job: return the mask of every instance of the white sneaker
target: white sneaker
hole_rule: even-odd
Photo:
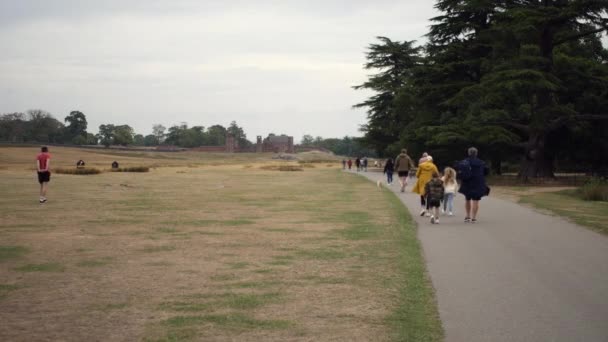
[[[449,211],[448,216],[454,216],[454,215],[451,211],[450,213]]]
[[[431,216],[430,222],[432,223],[430,224],[435,224],[436,220],[434,216]]]
[[[426,210],[423,209],[422,211],[421,209],[420,216],[425,216]]]
[[[439,224],[439,218],[438,216],[435,220],[435,224]]]
[[[425,216],[427,217],[431,217],[432,216],[429,212],[425,212]]]
[[[443,214],[445,214],[445,211],[442,207],[441,212]]]

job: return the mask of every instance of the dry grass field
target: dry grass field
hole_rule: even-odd
[[[0,323],[0,341],[266,341],[387,341],[392,340],[441,341],[442,333],[431,288],[427,278],[419,246],[410,217],[394,195],[357,176],[340,172],[340,163],[304,163],[301,171],[283,172],[267,165],[299,165],[271,160],[272,155],[112,152],[51,148],[52,166],[70,167],[83,158],[88,165],[106,169],[114,159],[126,166],[153,166],[149,173],[104,173],[86,176],[53,174],[46,204],[39,205],[33,161],[37,148],[0,148]],[[302,157],[313,162],[318,156],[308,154]]]

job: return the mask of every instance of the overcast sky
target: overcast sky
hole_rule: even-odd
[[[29,109],[45,109],[61,121],[72,110],[80,110],[88,117],[89,131],[96,132],[100,123],[129,124],[138,133],[149,134],[153,124],[159,123],[168,127],[185,121],[189,126],[221,124],[226,126],[233,120],[243,127],[249,139],[270,133],[293,135],[298,142],[304,134],[326,137],[360,136],[359,126],[367,121],[365,110],[351,110],[352,105],[364,100],[370,93],[352,90],[352,86],[363,82],[368,72],[363,69],[366,47],[380,35],[396,40],[423,40],[431,18],[436,14],[432,0],[322,0],[275,1],[145,0],[0,0],[0,113],[23,112]]]

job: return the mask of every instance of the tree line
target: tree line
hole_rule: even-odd
[[[377,155],[376,151],[366,145],[361,138],[346,136],[342,138],[323,138],[319,136],[315,137],[307,134],[303,136],[299,146],[305,147],[322,148],[330,151],[337,155],[355,157],[357,156],[361,157],[365,156],[370,157],[376,157]]]
[[[54,118],[50,113],[43,110],[29,110],[25,113],[9,113],[0,115],[0,142],[21,143],[41,143],[83,145],[103,145],[107,147],[111,145],[132,146],[147,146],[172,145],[187,148],[201,146],[225,146],[226,134],[231,134],[238,141],[239,146],[247,148],[253,144],[247,138],[244,129],[234,121],[227,127],[220,125],[214,125],[207,128],[200,126],[188,127],[187,122],[167,128],[159,124],[153,125],[152,134],[144,135],[135,133],[134,129],[128,125],[104,124],[100,125],[97,135],[87,131],[88,125],[85,114],[79,111],[72,111],[62,122]]]
[[[608,169],[608,78],[608,51],[602,44],[602,33],[608,30],[608,1],[590,0],[511,0],[482,1],[469,0],[438,0],[435,5],[441,14],[433,18],[426,45],[416,45],[416,41],[394,41],[386,37],[378,37],[379,42],[369,45],[365,68],[378,71],[354,89],[371,89],[375,94],[354,107],[367,109],[367,122],[362,128],[365,143],[382,155],[395,156],[403,146],[416,154],[432,149],[435,157],[450,161],[462,157],[466,148],[474,144],[490,163],[494,172],[500,173],[504,163],[517,164],[520,177],[553,177],[556,170],[577,169],[604,172]]]

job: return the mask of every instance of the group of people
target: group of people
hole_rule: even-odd
[[[440,211],[450,216],[454,216],[454,198],[457,191],[465,196],[465,223],[476,223],[481,198],[489,194],[489,188],[484,181],[488,171],[483,161],[478,158],[478,150],[474,147],[470,147],[467,158],[457,163],[452,167],[446,167],[441,175],[432,158],[426,151],[419,160],[415,175],[417,179],[412,191],[420,195],[421,210],[419,215],[430,217],[431,224],[439,224]],[[398,174],[401,192],[405,192],[409,177],[413,176],[412,172],[415,168],[415,164],[408,154],[406,149],[402,149],[401,153],[394,159],[387,159],[383,171],[386,175],[388,184],[392,184],[394,171]]]
[[[364,158],[357,157],[354,163],[356,167],[357,172],[362,171],[366,172],[368,168],[368,158],[366,157],[362,157]],[[352,168],[353,163],[352,159],[343,159],[342,162],[343,169],[346,169],[348,166],[348,170],[351,170]]]

